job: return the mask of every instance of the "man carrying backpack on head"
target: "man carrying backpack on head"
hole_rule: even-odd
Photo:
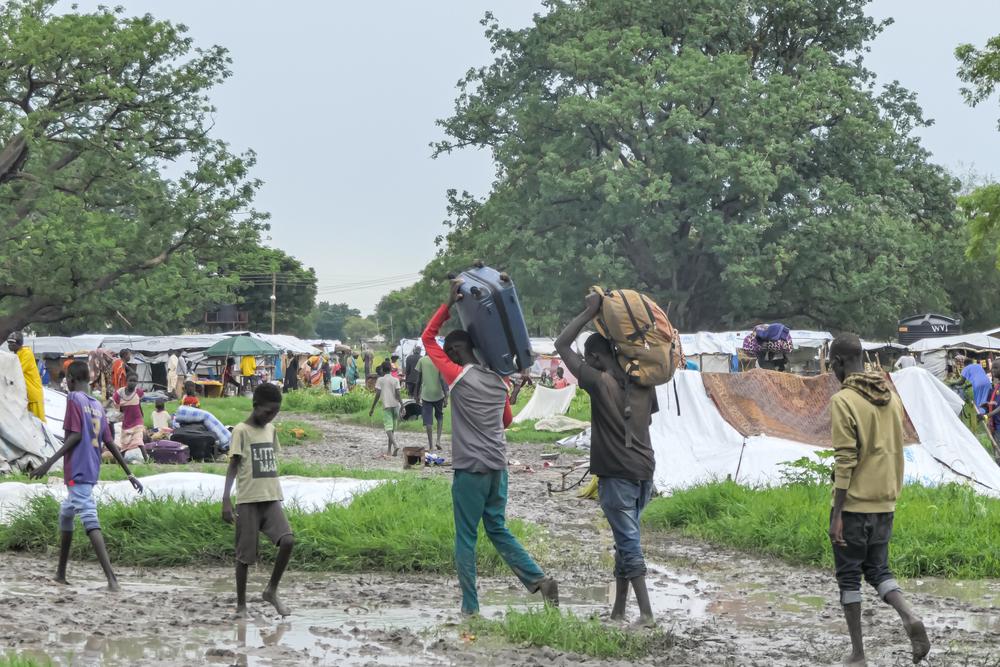
[[[655,463],[649,432],[651,416],[657,409],[654,388],[633,383],[626,392],[627,378],[608,339],[596,332],[586,340],[584,357],[572,349],[573,343],[587,324],[600,314],[603,296],[593,291],[585,298],[586,309],[567,325],[555,342],[555,347],[563,362],[591,398],[591,471],[598,479],[598,492],[601,506],[614,534],[616,595],[611,615],[612,620],[624,620],[629,586],[634,590],[640,611],[640,625],[653,626],[655,622],[645,581],[646,567],[640,543],[640,517],[652,494]],[[626,405],[631,406],[631,416],[627,417]]]

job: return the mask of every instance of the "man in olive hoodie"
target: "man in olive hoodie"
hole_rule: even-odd
[[[924,625],[907,603],[887,563],[896,501],[901,490],[903,477],[903,427],[904,413],[901,402],[882,373],[864,371],[860,338],[845,333],[834,340],[830,348],[831,366],[843,386],[831,401],[832,438],[835,455],[833,505],[829,528],[842,604],[852,643],[852,651],[844,660],[844,664],[854,667],[866,665],[861,629],[862,575],[883,600],[898,612],[911,643],[913,663],[918,663],[928,655],[930,645]]]

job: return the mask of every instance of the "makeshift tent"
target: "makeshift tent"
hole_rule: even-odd
[[[514,423],[524,422],[522,421],[543,419],[555,415],[564,415],[568,410],[576,392],[576,387],[572,385],[561,389],[552,389],[540,386],[536,386],[532,395],[527,404],[514,418]]]
[[[733,361],[737,354],[738,343],[735,334],[729,333],[700,332],[693,334],[681,334],[681,345],[686,359],[697,364],[702,372],[711,372],[728,373],[733,369]]]
[[[730,479],[745,485],[773,485],[782,483],[783,464],[807,457],[818,461],[817,452],[823,448],[798,441],[783,439],[767,433],[744,436],[724,418],[706,391],[702,374],[680,370],[675,376],[676,384],[657,387],[660,410],[653,417],[651,436],[657,465],[654,480],[661,493],[710,481]],[[1000,497],[1000,470],[970,431],[962,424],[957,415],[961,402],[938,380],[919,367],[893,372],[892,377],[920,441],[905,448],[905,482],[932,485],[955,481],[971,483],[977,491]],[[682,410],[665,409],[674,399],[675,386]],[[775,396],[776,401],[796,401],[794,396]],[[818,411],[826,410],[825,406],[815,406]]]
[[[11,468],[22,471],[33,469],[42,464],[58,450],[58,442],[45,424],[27,410],[27,398],[26,387],[19,360],[16,355],[5,350],[0,350],[0,471],[5,471]]]
[[[220,502],[226,476],[192,472],[175,472],[142,477],[144,492],[141,497],[127,481],[101,482],[95,487],[94,496],[98,503],[113,501],[130,503],[140,498],[151,499],[183,499],[196,502]],[[321,511],[330,505],[349,505],[354,498],[387,482],[383,480],[360,480],[349,478],[312,478],[293,476],[280,476],[284,504],[309,512]],[[66,497],[65,485],[28,484],[9,482],[0,484],[0,524],[7,524],[17,511],[37,495],[52,495],[58,502]]]
[[[943,337],[925,338],[915,342],[909,346],[910,351],[917,355],[921,366],[940,379],[944,379],[947,375],[948,359],[962,352],[978,354],[994,352],[1000,352],[1000,340],[986,333],[970,333]]]

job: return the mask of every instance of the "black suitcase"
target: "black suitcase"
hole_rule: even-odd
[[[460,277],[463,281],[460,290],[463,297],[456,303],[462,326],[471,336],[478,356],[483,363],[501,375],[507,376],[530,368],[533,362],[530,339],[513,281],[505,274],[478,263],[475,267],[461,273]]]
[[[216,438],[210,431],[200,424],[187,424],[181,426],[171,434],[171,440],[187,445],[190,453],[190,460],[195,461],[213,461],[215,457],[215,450]]]

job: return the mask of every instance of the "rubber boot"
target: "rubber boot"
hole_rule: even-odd
[[[644,575],[630,579],[630,583],[635,593],[640,612],[640,617],[637,625],[644,627],[654,627],[656,623],[652,610]]]
[[[116,592],[120,590],[119,584],[111,566],[110,559],[106,547],[102,532],[98,527],[88,532],[88,536],[94,549],[100,564],[108,580],[108,590],[112,592]]]
[[[59,558],[55,582],[66,584],[70,583],[66,579],[66,571],[73,538],[73,531],[62,531],[61,536]]]
[[[866,667],[867,663],[864,651],[862,633],[861,602],[842,605],[851,640],[852,646],[852,652],[845,657],[843,663],[844,667]]]
[[[555,579],[546,576],[539,584],[538,592],[539,591],[546,606],[559,607],[559,600],[558,585]]]
[[[912,652],[912,660],[915,665],[920,662],[929,654],[930,644],[923,622],[913,611],[906,601],[900,590],[894,590],[885,595],[884,601],[895,609],[903,622],[904,628],[911,642]]]
[[[616,621],[625,619],[625,614],[630,584],[629,580],[622,578],[616,578],[615,585],[615,598],[611,614],[611,619]]]

